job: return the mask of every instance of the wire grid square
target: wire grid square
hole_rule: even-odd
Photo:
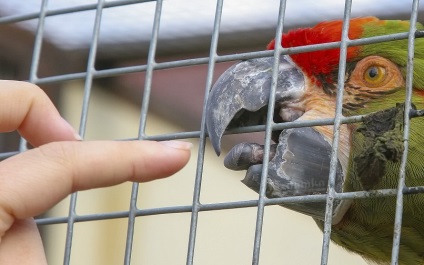
[[[35,38],[33,54],[28,81],[39,85],[77,80],[84,80],[84,90],[79,128],[80,135],[84,137],[86,133],[88,114],[94,79],[145,71],[145,80],[142,105],[140,115],[138,139],[147,140],[198,139],[197,165],[193,180],[194,188],[191,204],[149,208],[141,207],[139,197],[144,196],[139,194],[139,184],[132,184],[129,202],[129,210],[97,213],[77,214],[77,193],[70,196],[69,215],[61,217],[50,217],[40,218],[35,221],[42,226],[62,224],[67,226],[63,264],[71,264],[72,245],[75,244],[73,236],[74,230],[78,228],[78,223],[99,220],[112,221],[118,219],[125,220],[127,226],[125,238],[126,246],[123,252],[123,264],[130,264],[134,249],[133,244],[140,217],[153,218],[157,215],[183,214],[185,221],[180,224],[190,224],[186,228],[188,245],[185,260],[186,264],[196,264],[195,249],[199,236],[198,227],[208,224],[201,223],[200,215],[206,215],[217,210],[252,208],[257,209],[256,219],[252,221],[254,226],[252,260],[252,264],[259,264],[266,205],[277,205],[285,202],[326,200],[329,204],[326,214],[325,230],[322,247],[321,264],[327,264],[328,260],[331,225],[331,209],[334,199],[366,197],[371,196],[369,192],[336,193],[334,189],[334,179],[337,162],[338,134],[334,136],[333,149],[332,168],[328,195],[305,196],[270,199],[266,198],[264,188],[262,188],[258,199],[250,200],[202,203],[201,192],[202,176],[205,164],[205,152],[207,140],[203,109],[202,122],[199,131],[187,131],[157,135],[150,135],[146,133],[151,90],[154,71],[173,68],[204,64],[208,64],[204,106],[213,82],[214,71],[217,63],[236,60],[242,60],[267,56],[273,56],[278,60],[280,55],[341,47],[341,57],[339,71],[339,87],[343,87],[344,74],[346,65],[346,47],[354,45],[361,45],[399,39],[409,39],[409,58],[413,59],[413,44],[416,33],[412,25],[409,33],[388,35],[350,41],[347,37],[348,23],[352,1],[346,1],[345,6],[343,35],[341,42],[285,49],[280,46],[273,51],[265,51],[223,55],[218,55],[217,50],[223,4],[223,0],[218,0],[217,3],[209,57],[183,60],[157,62],[155,56],[157,46],[163,0],[154,1],[156,6],[147,64],[101,70],[96,69],[95,65],[103,10],[110,7],[128,5],[146,1],[121,1],[107,2],[99,0],[97,4],[90,4],[49,11],[47,0],[43,0],[40,11],[35,14],[10,16],[1,18],[0,24],[14,23],[34,18],[39,20]],[[91,43],[85,72],[42,77],[38,77],[39,65],[43,41],[45,17],[83,11],[84,10],[96,10]],[[269,147],[271,131],[285,129],[300,123],[272,124],[272,110],[266,125],[232,130],[234,134],[246,132],[265,131],[265,144]],[[405,175],[400,175],[399,189],[381,191],[380,196],[397,196],[398,207],[396,213],[395,227],[400,227],[402,212],[402,198],[406,188],[404,184]],[[346,118],[341,115],[341,107],[339,103],[334,119],[305,122],[300,126],[333,125],[337,128],[343,123],[359,121],[362,117],[352,117]],[[280,4],[280,12],[276,29],[276,40],[280,39],[283,31],[286,1],[282,0]],[[399,248],[400,230],[395,233],[393,252],[393,260],[397,260]],[[418,1],[413,2],[410,21],[413,26],[417,18]],[[412,71],[408,71],[407,85],[411,92]],[[18,152],[0,153],[3,159]],[[20,151],[25,151],[25,141],[22,141]],[[277,71],[273,72],[273,79],[277,80]],[[269,102],[273,102],[275,95],[271,94]],[[265,178],[263,178],[261,187],[265,187]],[[263,166],[266,168],[268,163],[266,158]],[[341,92],[337,101],[341,104]],[[169,230],[179,229],[177,225]],[[410,98],[407,97],[406,103],[410,103]],[[408,70],[413,67],[409,63]],[[275,84],[271,91],[276,89]]]

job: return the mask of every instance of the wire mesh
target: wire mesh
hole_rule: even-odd
[[[48,0],[43,0],[40,11],[29,14],[0,17],[0,25],[25,21],[37,18],[38,22],[29,77],[27,81],[40,85],[51,84],[74,80],[85,80],[83,105],[81,113],[79,132],[83,138],[85,134],[93,79],[117,76],[124,74],[146,72],[138,140],[165,140],[199,138],[199,147],[197,159],[197,167],[194,179],[193,200],[191,205],[162,207],[146,209],[140,209],[137,204],[139,185],[135,183],[132,188],[129,210],[125,211],[80,215],[76,213],[77,193],[71,196],[68,216],[38,218],[35,222],[39,225],[67,224],[64,264],[71,264],[71,256],[74,227],[74,223],[121,218],[128,219],[124,264],[131,264],[135,221],[138,217],[154,215],[182,213],[190,213],[191,217],[186,264],[195,264],[194,260],[199,212],[252,207],[258,208],[252,254],[252,264],[259,264],[264,211],[266,206],[286,203],[327,201],[322,248],[321,264],[327,264],[330,245],[331,226],[333,201],[343,199],[365,199],[372,197],[397,196],[395,227],[393,242],[392,264],[397,264],[402,220],[402,204],[404,194],[424,193],[424,187],[405,187],[405,170],[407,158],[407,151],[403,154],[399,176],[399,184],[397,189],[337,193],[334,188],[337,163],[338,144],[341,124],[360,122],[364,116],[342,117],[342,103],[347,47],[404,39],[408,39],[408,59],[406,85],[408,93],[406,99],[404,147],[408,151],[409,119],[413,73],[414,39],[423,36],[423,32],[417,31],[415,26],[419,2],[415,0],[411,8],[410,27],[409,32],[352,40],[347,37],[352,1],[346,0],[343,23],[342,40],[338,42],[297,47],[288,49],[278,45],[274,51],[262,51],[223,55],[217,54],[217,49],[222,12],[223,0],[217,0],[214,25],[211,41],[209,57],[161,62],[156,62],[156,52],[163,0],[151,1],[115,1],[107,2],[99,0],[97,4],[90,4],[48,11]],[[266,125],[253,126],[228,130],[225,134],[234,134],[265,131],[265,154],[259,196],[257,200],[250,200],[215,203],[202,203],[200,199],[204,159],[207,137],[205,122],[206,108],[203,112],[200,130],[158,135],[147,135],[145,131],[148,114],[153,71],[197,65],[208,64],[204,104],[205,107],[212,82],[216,62],[222,62],[258,58],[266,56],[274,56],[276,64],[274,65],[273,78]],[[265,195],[269,151],[272,131],[298,127],[318,126],[316,125],[334,125],[331,166],[329,178],[328,194],[301,196],[269,199]],[[296,121],[277,124],[273,122],[274,105],[278,74],[279,56],[327,49],[340,48],[341,53],[338,77],[338,87],[337,106],[334,119],[320,119],[308,121]],[[103,9],[144,2],[156,2],[156,7],[147,64],[100,70],[95,68],[96,55]],[[46,17],[62,15],[87,10],[96,10],[93,32],[86,70],[82,72],[50,76],[40,78],[37,73],[39,64]],[[278,43],[281,38],[284,26],[286,0],[281,0],[278,20],[275,37]],[[0,160],[12,156],[19,152],[8,152],[0,154]],[[26,144],[23,140],[20,151],[26,151]]]

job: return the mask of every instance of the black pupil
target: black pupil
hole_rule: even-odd
[[[378,71],[377,67],[371,67],[368,72],[369,77],[374,78],[378,75]]]

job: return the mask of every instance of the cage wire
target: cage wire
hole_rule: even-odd
[[[343,23],[342,38],[340,42],[320,44],[286,49],[279,45],[272,51],[263,51],[224,55],[218,55],[217,50],[223,4],[223,0],[217,0],[209,57],[161,62],[156,62],[155,58],[161,19],[163,0],[154,1],[156,6],[147,63],[142,65],[99,70],[95,68],[96,56],[103,9],[151,1],[119,1],[107,2],[99,0],[97,4],[88,4],[52,10],[48,10],[48,0],[43,0],[40,11],[28,14],[4,16],[0,18],[0,24],[10,24],[38,18],[32,59],[28,81],[38,85],[55,83],[78,79],[85,81],[83,102],[79,130],[79,135],[85,136],[90,98],[93,79],[120,75],[129,73],[146,72],[138,139],[163,141],[164,140],[198,138],[199,142],[196,170],[194,180],[193,200],[191,205],[161,207],[145,209],[138,208],[139,185],[135,182],[132,187],[131,198],[128,211],[78,215],[76,209],[77,193],[71,195],[68,215],[61,217],[40,217],[35,222],[41,226],[49,226],[59,224],[67,224],[64,264],[71,264],[71,255],[75,223],[121,218],[128,219],[124,264],[130,264],[133,250],[134,228],[136,219],[142,216],[182,213],[190,213],[191,217],[187,253],[186,264],[194,264],[194,260],[199,213],[203,211],[211,211],[252,207],[257,209],[256,226],[252,254],[252,264],[259,264],[264,213],[265,206],[287,203],[327,201],[322,247],[321,264],[328,264],[333,202],[339,199],[355,199],[379,196],[397,196],[392,256],[392,264],[397,264],[401,231],[403,199],[404,194],[424,191],[424,187],[405,187],[405,171],[407,152],[402,157],[398,188],[375,191],[366,191],[339,193],[335,192],[335,178],[337,163],[337,152],[339,144],[339,127],[345,123],[361,122],[363,116],[342,117],[342,95],[346,65],[346,55],[347,47],[403,39],[408,39],[408,60],[406,80],[407,93],[405,113],[409,113],[410,107],[413,75],[414,39],[423,36],[422,32],[416,31],[415,25],[417,18],[419,0],[414,0],[411,8],[409,32],[352,40],[347,37],[352,1],[346,0]],[[200,199],[204,159],[207,137],[205,122],[205,107],[203,111],[200,131],[189,131],[159,135],[149,135],[145,133],[152,86],[152,75],[155,70],[175,68],[203,64],[208,64],[204,106],[213,83],[213,76],[216,63],[230,61],[273,56],[275,60],[272,77],[272,85],[266,124],[229,130],[226,134],[234,134],[261,131],[265,131],[265,152],[259,196],[257,200],[251,200],[203,204]],[[319,125],[334,125],[334,139],[332,145],[331,167],[327,194],[277,198],[270,199],[265,196],[268,162],[272,131],[296,127],[309,127]],[[327,49],[340,48],[341,53],[338,78],[337,106],[334,119],[324,119],[308,121],[298,121],[276,124],[272,120],[278,71],[279,56]],[[42,77],[37,77],[44,34],[44,26],[46,17],[62,15],[95,9],[96,14],[86,70],[82,72]],[[276,40],[280,40],[284,29],[284,22],[286,1],[281,0],[275,35]],[[409,116],[405,116],[404,147],[408,149]],[[19,152],[4,152],[0,155],[2,159],[12,156]],[[26,150],[26,142],[22,140],[19,153]]]

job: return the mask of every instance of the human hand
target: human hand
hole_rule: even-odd
[[[83,142],[68,123],[62,119],[52,103],[42,90],[32,84],[14,81],[0,81],[0,132],[16,130],[35,148],[0,162],[0,264],[47,264],[38,230],[32,218],[46,211],[68,195],[76,191],[115,185],[126,181],[143,182],[169,176],[181,169],[189,161],[191,143],[175,141],[164,142],[136,141],[117,142],[113,141]]]

